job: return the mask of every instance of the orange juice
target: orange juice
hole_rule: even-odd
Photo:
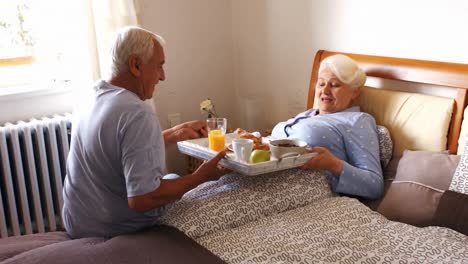
[[[209,133],[208,137],[209,141],[209,148],[216,151],[222,151],[225,147],[225,136],[222,132],[221,130],[211,130]]]

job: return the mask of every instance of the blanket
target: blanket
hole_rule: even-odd
[[[336,196],[330,190],[323,173],[317,171],[290,170],[254,177],[231,174],[216,182],[207,183],[192,191],[171,207],[167,213],[164,224],[174,225],[228,263],[403,263],[462,263],[468,261],[468,237],[450,229],[441,227],[431,227],[421,228],[389,220],[365,206],[356,199]]]
[[[184,195],[182,199],[168,207],[163,217],[158,220],[160,224],[173,226],[182,231],[192,238],[196,238],[229,228],[234,228],[270,215],[279,213],[306,205],[333,195],[324,174],[309,170],[294,169],[254,176],[247,176],[236,173],[231,173],[214,182],[208,182],[201,185]]]

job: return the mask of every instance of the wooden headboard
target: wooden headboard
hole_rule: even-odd
[[[394,80],[448,87],[456,89],[455,103],[451,120],[447,144],[447,148],[451,154],[456,153],[463,117],[463,112],[467,104],[468,86],[468,65],[464,64],[397,58],[378,56],[357,54],[343,53],[323,50],[319,50],[316,54],[312,70],[308,96],[307,109],[312,108],[314,104],[315,86],[318,76],[319,66],[322,60],[329,56],[337,54],[344,54],[355,60],[366,73],[368,76],[381,78],[389,80]]]

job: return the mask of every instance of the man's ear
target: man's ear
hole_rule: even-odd
[[[139,77],[141,74],[140,68],[141,64],[141,61],[138,56],[134,55],[130,55],[128,60],[128,64],[130,73],[136,77]]]

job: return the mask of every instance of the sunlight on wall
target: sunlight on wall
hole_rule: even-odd
[[[305,109],[312,65],[315,54],[319,49],[386,56],[464,63],[468,63],[468,34],[464,34],[468,19],[466,12],[468,8],[468,1],[458,0],[439,1],[433,0],[426,1],[420,0],[411,1],[333,0],[324,1],[316,0],[299,0],[295,1],[267,0],[250,1],[246,0],[232,0],[233,18],[234,60],[235,79],[234,86],[241,100],[250,100],[256,109],[265,109],[261,115],[242,110],[242,123],[258,125],[257,130],[272,126],[278,122],[286,119]]]
[[[158,84],[153,99],[163,129],[169,128],[169,115],[179,113],[182,121],[206,119],[206,114],[201,113],[199,107],[200,102],[207,98],[211,98],[219,115],[227,117],[230,129],[239,126],[235,92],[233,90],[233,70],[231,16],[230,0],[208,0],[186,1],[160,0],[140,0],[139,6],[141,11],[140,23],[144,27],[164,37],[166,44],[165,48],[166,62],[165,66],[166,80]],[[182,165],[187,159],[178,152],[176,146],[167,149],[167,160],[169,172],[184,173]]]

